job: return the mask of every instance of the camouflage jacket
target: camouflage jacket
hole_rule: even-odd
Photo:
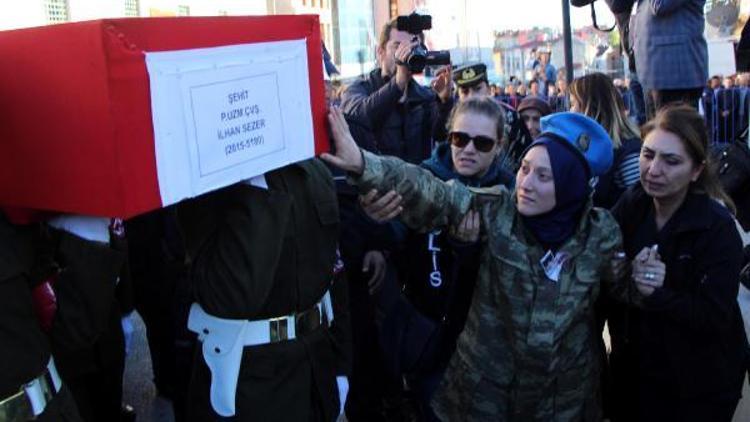
[[[364,151],[365,171],[360,177],[351,179],[363,192],[376,187],[381,193],[393,188],[403,196],[402,221],[416,229],[429,230],[437,226],[457,224],[470,209],[480,210],[482,221],[482,255],[478,281],[468,319],[442,383],[433,400],[434,411],[443,420],[483,420],[546,421],[601,420],[599,399],[600,343],[594,316],[594,303],[602,288],[624,301],[630,296],[632,283],[618,283],[610,263],[615,251],[621,250],[622,239],[618,225],[608,211],[596,208],[587,209],[575,235],[557,252],[568,254],[557,283],[547,278],[540,263],[545,252],[523,228],[511,193],[500,187],[484,190],[470,189],[458,183],[443,182],[421,169],[393,158],[376,156]]]

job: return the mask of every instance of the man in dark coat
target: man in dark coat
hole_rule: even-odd
[[[418,163],[430,156],[435,131],[441,130],[452,105],[449,86],[443,88],[439,99],[431,89],[419,85],[412,77],[412,73],[405,64],[399,64],[399,57],[407,56],[415,44],[410,33],[398,30],[395,19],[385,25],[380,35],[377,51],[379,66],[359,80],[350,85],[343,93],[341,107],[348,119],[367,128],[374,136],[369,138],[358,137],[357,142],[367,150],[385,155],[397,156],[411,163]]]
[[[203,348],[197,351],[190,391],[188,418],[195,421],[215,420],[219,416],[235,416],[234,420],[331,421],[340,413],[343,393],[337,394],[337,384],[342,385],[349,366],[346,283],[334,279],[341,269],[336,267],[339,216],[332,176],[319,160],[308,160],[270,172],[261,177],[207,194],[179,205],[177,211],[190,263],[190,280],[197,304],[193,305],[189,324],[202,340]],[[226,334],[225,327],[243,327],[241,332]],[[236,353],[236,361],[231,361],[232,353]],[[236,379],[236,389],[229,384]]]
[[[656,111],[670,102],[685,101],[697,109],[703,86],[708,77],[708,56],[704,30],[705,23],[703,11],[705,0],[638,0],[633,32],[635,61],[639,80],[650,93]]]
[[[84,421],[117,420],[123,416],[130,418],[134,417],[132,408],[122,408],[123,380],[127,343],[123,320],[128,320],[132,311],[132,287],[127,264],[127,246],[124,236],[122,220],[105,218],[62,215],[49,220],[48,224],[61,230],[79,234],[104,251],[116,258],[99,258],[85,246],[77,247],[71,256],[56,254],[53,258],[55,265],[72,269],[71,259],[82,260],[80,271],[68,280],[56,280],[53,286],[59,304],[56,319],[64,330],[59,335],[53,329],[51,340],[52,350],[62,377],[69,386]]]

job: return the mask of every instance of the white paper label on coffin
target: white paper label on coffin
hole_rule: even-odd
[[[310,98],[306,40],[297,40],[259,43],[176,51],[146,53],[146,64],[149,73],[157,171],[162,202],[166,206],[264,173],[291,163],[313,157],[315,149]]]

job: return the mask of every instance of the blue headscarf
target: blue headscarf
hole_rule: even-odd
[[[591,194],[590,179],[590,169],[583,155],[577,151],[573,145],[553,134],[548,133],[543,135],[530,145],[524,155],[532,148],[542,146],[546,147],[550,158],[555,188],[556,205],[553,209],[543,214],[529,217],[521,216],[524,225],[542,245],[544,248],[556,250],[566,241],[574,235],[583,210]]]

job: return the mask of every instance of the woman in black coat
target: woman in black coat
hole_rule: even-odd
[[[643,299],[642,307],[608,304],[612,349],[610,359],[614,386],[613,421],[730,421],[740,397],[744,378],[746,338],[737,301],[739,274],[742,262],[742,244],[729,209],[731,202],[721,190],[707,162],[707,136],[702,117],[689,106],[677,106],[664,109],[643,128],[644,141],[640,157],[640,183],[628,190],[612,211],[622,228],[626,256],[633,261],[632,276]]]

